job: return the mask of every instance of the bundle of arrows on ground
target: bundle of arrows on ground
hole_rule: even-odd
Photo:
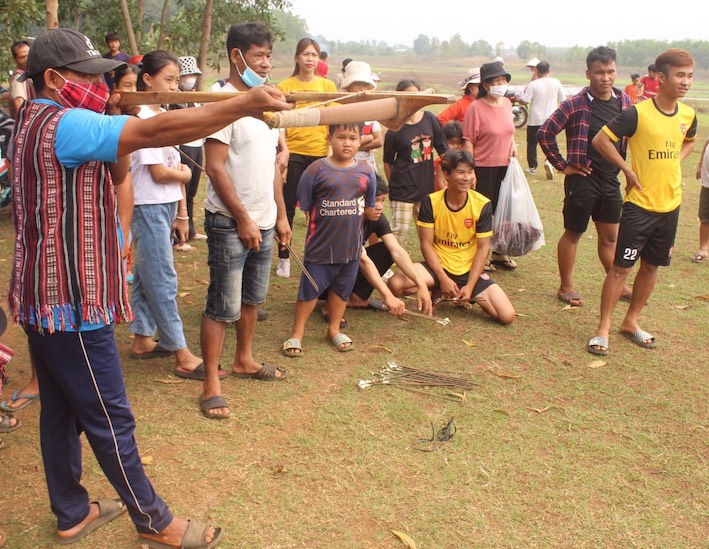
[[[456,377],[459,373],[424,370],[405,366],[401,366],[393,362],[388,362],[386,366],[382,368],[380,372],[372,372],[372,379],[359,381],[358,385],[362,390],[376,385],[391,386],[410,391],[456,401],[465,400],[465,392],[473,389],[477,384],[461,377]],[[437,394],[420,390],[427,388],[444,388],[450,391],[444,395]]]

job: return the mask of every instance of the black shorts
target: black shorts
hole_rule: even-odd
[[[701,223],[709,223],[709,187],[702,187],[700,192],[699,209],[699,217]]]
[[[671,260],[679,218],[679,208],[667,213],[657,213],[648,211],[627,201],[623,207],[614,262],[616,266],[625,268],[632,267],[639,258],[653,265],[660,266],[668,266]]]
[[[492,285],[496,284],[487,274],[483,272],[476,283],[473,289],[472,296],[474,298]],[[443,269],[447,276],[457,284],[460,289],[468,283],[469,273],[466,273],[462,275],[454,275]],[[434,289],[440,289],[440,282],[429,265],[425,262],[421,262],[422,266],[429,272],[434,280]]]
[[[596,222],[609,223],[613,224],[619,222],[623,203],[620,190],[620,183],[616,176],[600,173],[592,173],[587,176],[575,175],[567,175],[564,182],[565,196],[563,211],[565,229],[580,233],[584,233],[587,229],[590,217]]]

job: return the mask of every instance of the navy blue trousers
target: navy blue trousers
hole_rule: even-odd
[[[87,491],[81,484],[82,466],[80,433],[84,432],[105,475],[127,507],[132,520],[140,533],[157,533],[166,528],[173,518],[165,503],[156,493],[145,473],[140,459],[134,434],[135,422],[128,400],[115,341],[113,325],[86,332],[60,332],[42,334],[27,328],[30,351],[37,369],[41,398],[40,433],[41,448],[52,512],[58,517],[58,530],[67,530],[84,520],[88,514],[90,501]]]

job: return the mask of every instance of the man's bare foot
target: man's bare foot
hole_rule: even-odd
[[[23,388],[13,393],[11,397],[6,399],[2,403],[1,409],[7,412],[16,412],[25,408],[33,402],[37,401],[39,397],[39,390],[37,378],[33,377]]]
[[[152,337],[135,334],[133,341],[133,344],[131,350],[131,355],[137,356],[151,353],[162,348],[157,341],[155,341]]]
[[[162,544],[178,548],[183,546],[182,542],[189,526],[193,529],[203,530],[203,541],[206,546],[213,542],[217,536],[221,536],[221,529],[216,529],[194,520],[187,520],[175,517],[171,523],[163,530],[157,534],[151,534],[141,533],[139,537],[150,548],[150,540],[156,541]]]
[[[98,498],[97,500],[90,502],[88,515],[80,523],[69,529],[65,530],[57,530],[55,540],[58,544],[66,545],[74,543],[82,539],[104,525],[107,524],[126,512],[127,508],[124,502],[120,499]]]
[[[203,363],[202,359],[194,355],[190,352],[188,348],[183,348],[175,352],[176,368],[185,371],[192,371],[196,368]]]
[[[205,390],[199,398],[198,400],[201,411],[205,417],[212,419],[225,419],[230,417],[230,411],[224,398],[220,391],[215,393],[209,391]]]
[[[96,503],[91,503],[89,513],[85,519],[81,522],[75,526],[67,530],[57,530],[56,534],[58,538],[64,539],[72,537],[82,530],[90,523],[97,519],[99,517],[100,511],[99,505]]]

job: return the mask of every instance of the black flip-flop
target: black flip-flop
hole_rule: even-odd
[[[200,364],[193,370],[188,370],[177,368],[175,370],[175,375],[180,378],[194,380],[204,381],[205,377],[205,370],[204,363],[200,361]],[[227,377],[228,373],[220,368],[219,371],[219,379],[224,379]]]
[[[348,326],[348,322],[344,318],[340,320],[340,329],[344,329]],[[325,313],[324,310],[321,310],[321,314],[323,319],[327,322],[329,323],[329,313]]]
[[[159,358],[164,358],[174,355],[173,351],[168,350],[157,345],[152,351],[141,353],[130,352],[130,358],[138,360],[145,360]]]
[[[224,413],[218,415],[214,414],[209,414],[209,411],[219,408],[228,408],[226,401],[222,395],[216,395],[208,398],[199,398],[198,401],[202,414],[209,419],[218,419],[216,420],[227,419],[230,417],[230,412]]]
[[[240,373],[232,372],[232,375],[238,378],[251,379],[262,381],[281,381],[287,377],[287,373],[279,368],[262,362],[261,368],[255,372],[249,373]],[[281,376],[276,376],[277,372],[280,372]]]

